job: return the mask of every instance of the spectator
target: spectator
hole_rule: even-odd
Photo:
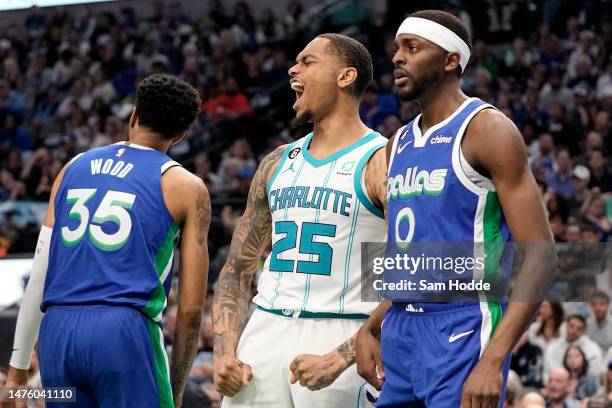
[[[572,110],[573,108],[574,97],[570,89],[569,89],[562,84],[562,73],[558,68],[554,68],[550,73],[547,83],[541,88],[539,99],[539,109],[549,112],[555,102],[560,103],[568,110]]]
[[[591,151],[589,159],[589,167],[591,174],[589,188],[598,187],[601,192],[606,193],[612,191],[612,175],[608,167],[607,158],[603,150],[595,149]]]
[[[588,186],[590,178],[590,171],[586,166],[578,165],[572,169],[572,181],[573,193],[569,200],[570,212],[571,216],[580,216],[580,209],[589,192]]]
[[[591,297],[590,304],[592,312],[592,316],[587,321],[587,326],[586,335],[599,345],[602,350],[608,350],[612,344],[612,318],[609,313],[609,297],[606,293],[597,291]]]
[[[533,171],[543,170],[544,171],[552,171],[554,166],[555,157],[554,156],[554,148],[555,146],[553,136],[549,133],[543,133],[538,138],[537,142],[534,143],[534,147],[531,149],[531,166]]]
[[[520,408],[546,408],[546,401],[543,396],[536,392],[529,392],[524,395],[521,399],[521,403]]]
[[[551,370],[546,389],[546,408],[579,408],[579,401],[571,396],[569,391],[570,379],[570,374],[565,368],[559,367],[561,368],[555,368]]]
[[[558,339],[565,337],[566,325],[564,322],[564,311],[560,302],[549,300],[545,300],[540,307],[538,314],[534,323],[532,323],[528,330],[528,339],[530,344],[538,346],[544,354],[549,344]]]
[[[234,78],[229,78],[223,85],[219,87],[219,94],[214,98],[203,103],[202,111],[212,120],[217,121],[225,118],[230,119],[236,119],[242,116],[248,116],[253,114],[253,110],[248,99],[245,94],[239,91],[238,84]]]
[[[528,387],[539,388],[543,386],[542,375],[542,368],[543,364],[542,351],[538,346],[531,344],[528,340],[528,332],[525,332],[521,337],[513,349],[510,369],[518,375],[523,386]]]
[[[547,184],[557,193],[568,200],[573,195],[572,172],[572,166],[569,149],[562,147],[557,150],[555,163],[553,167],[553,171],[549,173],[546,179]]]
[[[544,379],[546,380],[551,372],[556,368],[563,367],[564,357],[567,350],[570,346],[578,346],[585,354],[588,365],[588,373],[592,375],[597,376],[603,373],[602,362],[602,352],[599,346],[584,334],[586,323],[585,319],[578,315],[571,315],[566,320],[567,328],[565,337],[555,340],[549,345],[544,354]]]
[[[579,400],[594,395],[598,390],[600,386],[600,382],[599,377],[589,374],[588,373],[588,363],[582,350],[576,346],[570,346],[567,350],[564,357],[563,364],[564,368],[570,373],[569,394],[573,397]]]

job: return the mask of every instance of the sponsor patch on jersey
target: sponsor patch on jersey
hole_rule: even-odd
[[[335,174],[342,175],[352,175],[352,171],[354,167],[355,163],[355,161],[348,161],[344,163],[343,163],[340,168],[338,172]]]
[[[430,144],[447,144],[451,143],[453,138],[451,136],[437,135],[430,139]]]
[[[299,147],[292,149],[289,153],[288,157],[289,159],[293,159],[296,158],[301,150],[301,148]]]

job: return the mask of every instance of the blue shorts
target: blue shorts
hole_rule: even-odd
[[[462,387],[470,373],[479,360],[482,347],[487,345],[495,328],[501,320],[505,307],[497,303],[468,304],[448,303],[422,303],[416,304],[394,303],[387,313],[383,322],[381,336],[381,347],[385,378],[376,408],[442,407],[447,408],[460,407]],[[510,354],[506,359],[503,370],[504,382],[499,406],[503,406],[503,399],[510,362]]]
[[[41,325],[39,339],[39,353],[42,384],[46,387],[76,387],[76,403],[47,403],[49,407],[64,407],[68,408],[85,407],[115,408],[154,407],[174,407],[169,377],[168,362],[163,345],[163,337],[159,325],[137,310],[125,307],[94,305],[90,306],[57,306],[48,308]]]

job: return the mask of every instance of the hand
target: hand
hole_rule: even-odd
[[[291,372],[290,381],[294,385],[298,380],[301,385],[306,387],[312,391],[318,390],[326,387],[332,384],[335,380],[348,366],[346,360],[335,350],[332,352],[321,356],[319,355],[305,354],[299,355],[291,362],[290,367]]]
[[[358,374],[378,390],[380,390],[384,381],[384,372],[381,355],[381,348],[379,340],[375,337],[371,331],[364,326],[358,332],[356,342],[356,361]]]
[[[213,364],[214,371],[213,380],[217,391],[222,394],[230,397],[239,392],[241,388],[249,384],[252,378],[252,371],[250,366],[231,356],[225,355],[215,360]]]
[[[485,360],[481,359],[472,371],[467,380],[463,385],[461,403],[461,408],[494,408],[498,407],[503,381],[503,377],[500,365],[489,362]]]
[[[9,388],[23,388],[27,387],[28,370],[22,370],[10,367],[7,378],[7,381],[3,388],[4,392],[0,392],[0,408],[27,408],[27,399],[16,399],[8,400],[6,394]]]

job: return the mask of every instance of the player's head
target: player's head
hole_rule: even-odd
[[[308,44],[297,56],[295,65],[289,69],[290,81],[292,88],[296,93],[297,100],[293,106],[298,119],[316,121],[327,114],[336,107],[340,99],[352,101],[357,109],[359,100],[365,89],[372,80],[373,71],[371,57],[367,49],[358,41],[345,35],[328,33],[319,35]]]
[[[452,14],[437,10],[422,10],[414,13],[404,20],[398,30],[394,41],[395,53],[393,58],[395,82],[399,98],[403,100],[411,100],[419,98],[427,89],[438,84],[442,81],[449,79],[457,81],[466,67],[471,51],[471,41],[468,31],[460,20]]]
[[[137,99],[135,108],[130,119],[130,131],[137,127],[166,140],[170,140],[175,143],[181,140],[190,126],[196,120],[201,108],[201,101],[198,93],[192,86],[176,77],[168,74],[156,74],[146,77],[139,85],[137,91]]]

